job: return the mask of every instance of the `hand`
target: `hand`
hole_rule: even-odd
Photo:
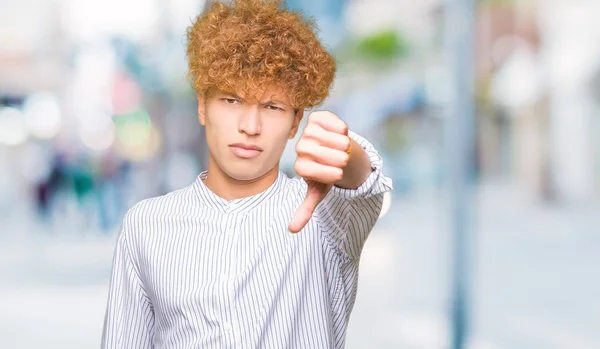
[[[296,147],[297,157],[294,168],[297,174],[301,176],[307,183],[308,187],[305,200],[297,210],[288,227],[292,233],[299,232],[308,222],[317,206],[325,197],[333,185],[341,181],[344,174],[344,169],[348,163],[350,158],[349,152],[352,140],[348,137],[348,126],[336,115],[328,111],[316,111],[309,115],[308,122]]]

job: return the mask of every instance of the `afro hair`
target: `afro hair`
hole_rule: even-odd
[[[243,92],[250,98],[272,85],[282,88],[289,98],[294,108],[310,108],[319,104],[328,96],[334,77],[336,68],[334,59],[321,44],[316,36],[316,27],[314,22],[297,13],[287,10],[280,0],[234,0],[229,6],[221,2],[216,2],[198,17],[187,30],[187,56],[189,68],[188,77],[196,93],[203,94],[212,89],[234,93]]]

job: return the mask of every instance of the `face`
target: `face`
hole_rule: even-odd
[[[273,170],[277,169],[282,154],[288,140],[294,138],[304,110],[295,112],[288,98],[280,89],[270,88],[253,98],[246,98],[246,96],[218,91],[211,91],[205,96],[198,95],[198,112],[199,120],[206,130],[206,138],[210,154],[209,171],[218,170],[230,178],[240,181],[250,181],[260,178]]]

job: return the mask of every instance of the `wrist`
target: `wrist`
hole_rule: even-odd
[[[356,189],[365,182],[372,171],[371,164],[367,152],[355,141],[351,139],[351,154],[347,165],[343,169],[343,179],[334,185],[338,187],[348,189]]]

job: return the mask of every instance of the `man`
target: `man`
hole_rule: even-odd
[[[198,93],[198,118],[205,129],[210,155],[208,168],[190,186],[163,196],[141,201],[126,213],[117,243],[102,344],[106,348],[343,348],[348,319],[355,299],[360,255],[364,243],[380,213],[384,192],[391,190],[391,181],[382,174],[382,160],[371,144],[348,129],[346,124],[329,111],[312,112],[297,144],[296,172],[303,178],[290,179],[279,170],[280,157],[288,140],[295,137],[305,108],[317,106],[327,95],[335,72],[335,62],[315,37],[311,24],[298,15],[285,10],[278,1],[240,0],[229,6],[216,2],[188,29],[188,55],[191,82]]]

